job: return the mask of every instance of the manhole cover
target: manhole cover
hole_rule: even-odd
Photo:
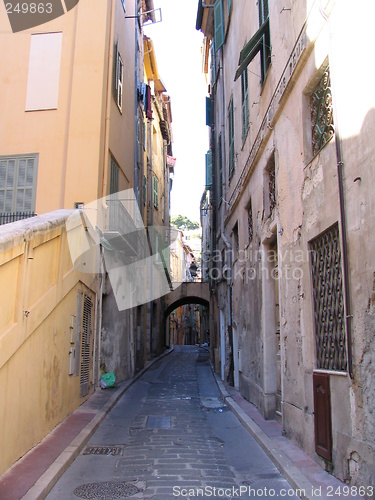
[[[90,483],[77,487],[73,492],[75,496],[85,499],[110,500],[121,500],[142,491],[133,484],[125,482],[121,482],[107,481],[108,482]]]
[[[149,416],[147,420],[147,424],[146,427],[149,428],[161,428],[166,429],[171,427],[171,420],[169,416]]]
[[[123,446],[87,446],[84,451],[82,455],[104,455],[106,456],[111,455],[113,456],[122,455],[123,450]]]

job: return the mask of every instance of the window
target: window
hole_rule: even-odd
[[[91,344],[92,324],[92,311],[91,311],[93,304],[91,298],[85,294],[83,304],[81,339],[81,358],[80,381],[80,396],[83,397],[89,393],[90,381]]]
[[[211,81],[212,85],[215,85],[218,72],[218,67],[214,42],[211,46]]]
[[[62,32],[57,33],[31,34],[29,62],[26,101],[25,111],[49,110],[57,109],[58,103],[62,41]]]
[[[121,56],[119,52],[119,43],[117,39],[115,50],[116,56],[114,62],[114,98],[117,105],[122,114],[123,92],[123,61]]]
[[[117,163],[113,157],[111,156],[110,177],[110,195],[117,193],[118,193],[119,189],[119,167]]]
[[[233,228],[233,246],[234,256],[234,260],[237,260],[239,253],[239,233],[238,222],[236,222]]]
[[[234,171],[234,127],[233,104],[233,96],[232,94],[230,101],[228,109],[228,126],[229,148],[229,180],[232,176]]]
[[[241,76],[244,69],[246,68],[259,52],[260,53],[261,71],[261,82],[264,83],[271,61],[271,49],[270,34],[269,15],[268,0],[258,0],[259,18],[259,28],[258,30],[244,47],[240,54],[239,66],[236,72],[235,79],[236,80]]]
[[[244,141],[246,137],[249,126],[249,101],[248,78],[248,71],[246,67],[241,76],[241,89],[242,111],[242,141]]]
[[[0,157],[0,213],[29,212],[34,212],[35,208],[36,191],[37,183],[37,172],[38,154],[33,155],[5,157]]]
[[[142,166],[143,164],[143,150],[144,152],[143,145],[143,114],[139,108],[138,107],[137,126],[137,160],[138,166]]]
[[[266,77],[270,63],[271,59],[270,37],[269,22],[269,13],[268,0],[258,0],[259,16],[259,25],[260,27],[265,24],[267,24],[268,28],[264,34],[262,35],[260,51],[261,64],[261,68],[262,84]]]
[[[315,331],[317,368],[329,370],[342,371],[347,371],[347,360],[345,330],[344,326],[345,322],[344,314],[343,283],[341,264],[341,253],[338,223],[328,229],[310,242],[310,254],[312,273]]]
[[[253,225],[253,218],[252,205],[252,201],[250,198],[249,204],[247,208],[248,229],[249,243],[250,244],[253,240],[253,234],[254,230]]]
[[[206,178],[205,189],[207,190],[211,190],[212,188],[212,150],[208,150],[205,157],[206,163]]]
[[[218,188],[218,192],[219,198],[218,203],[220,203],[222,199],[223,195],[223,164],[222,143],[222,135],[220,132],[218,140],[218,169],[219,173],[218,178],[219,185]]]
[[[158,180],[156,176],[154,174],[153,177],[153,204],[156,209],[158,209]]]
[[[215,32],[214,39],[214,49],[216,53],[224,43],[224,27],[223,4],[223,0],[216,0],[214,7],[214,28]]]
[[[314,91],[312,93],[310,97],[310,107],[312,127],[312,143],[313,155],[316,155],[323,147],[334,136],[333,113],[332,98],[329,67],[327,67]]]
[[[147,200],[147,179],[145,175],[143,177],[143,198],[144,206],[146,206]]]
[[[212,121],[212,98],[210,97],[206,97],[206,125],[211,127],[213,122]]]
[[[275,153],[273,153],[267,164],[265,169],[264,182],[264,201],[265,215],[267,219],[273,212],[276,205],[276,181],[275,158]]]

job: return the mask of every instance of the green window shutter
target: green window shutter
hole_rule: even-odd
[[[234,127],[233,104],[233,96],[232,94],[231,99],[229,104],[228,113],[228,123],[229,151],[229,177],[231,177],[233,173],[234,169]]]
[[[224,28],[223,5],[223,0],[216,0],[214,7],[214,17],[215,35],[214,39],[215,47],[215,51],[218,51],[220,47],[224,44]]]
[[[214,42],[211,46],[211,79],[212,85],[214,85],[216,81],[216,56]]]
[[[241,79],[241,86],[242,108],[242,140],[244,141],[246,136],[249,125],[249,97],[248,80],[248,76],[247,69],[245,69],[242,74]]]
[[[261,26],[266,20],[269,16],[269,13],[268,0],[260,0],[258,1],[259,13],[259,25]]]
[[[110,195],[117,193],[119,190],[119,167],[117,163],[114,159],[115,158],[111,157],[110,174]]]
[[[211,126],[212,124],[212,101],[211,97],[206,97],[206,124],[207,126]]]
[[[231,11],[232,4],[232,0],[227,0],[227,6],[228,18],[229,18]]]
[[[143,177],[143,201],[145,206],[146,206],[147,200],[147,180],[145,174]]]
[[[206,154],[206,184],[205,189],[208,190],[212,189],[212,150],[209,150]]]
[[[117,103],[118,82],[118,69],[119,49],[119,42],[118,37],[117,39],[114,50],[113,67],[113,97]]]
[[[158,180],[156,176],[154,174],[153,177],[153,203],[155,208],[158,209]]]
[[[269,43],[270,36],[269,35],[269,19],[267,19],[261,26],[259,29],[241,51],[239,61],[239,66],[237,69],[235,76],[235,81],[240,77],[244,70],[262,49],[264,43]]]
[[[235,76],[236,81],[242,74],[244,70],[260,51],[261,65],[261,80],[263,84],[271,62],[271,39],[270,34],[269,11],[268,0],[258,0],[259,18],[259,29],[241,51],[237,70]]]
[[[219,172],[219,180],[218,178],[219,183],[219,187],[218,191],[219,195],[219,204],[223,194],[223,165],[222,144],[222,135],[220,132],[218,140],[218,152]]]

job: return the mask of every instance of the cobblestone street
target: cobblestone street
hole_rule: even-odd
[[[124,395],[102,424],[85,449],[54,487],[47,498],[53,500],[75,498],[90,498],[113,499],[131,497],[162,499],[169,498],[208,497],[235,498],[256,498],[255,490],[262,490],[264,496],[274,491],[276,497],[281,491],[289,498],[299,498],[290,491],[291,487],[229,409],[224,406],[209,365],[208,352],[197,347],[176,348],[172,353],[153,365]]]

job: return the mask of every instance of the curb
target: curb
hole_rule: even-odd
[[[305,500],[311,500],[314,486],[308,479],[290,460],[280,449],[275,441],[266,434],[246,413],[233,399],[227,391],[224,384],[219,378],[215,372],[211,361],[210,360],[211,369],[220,392],[224,401],[245,428],[257,442],[266,454],[273,462],[288,481],[293,489],[298,493],[305,492],[299,497]]]
[[[21,500],[44,500],[53,487],[79,454],[108,414],[125,392],[150,368],[153,364],[169,354],[173,351],[173,346],[156,358],[148,362],[145,367],[123,386],[114,393],[101,410],[99,410],[95,416],[81,431],[78,435],[65,449],[43,474],[26,493]]]

